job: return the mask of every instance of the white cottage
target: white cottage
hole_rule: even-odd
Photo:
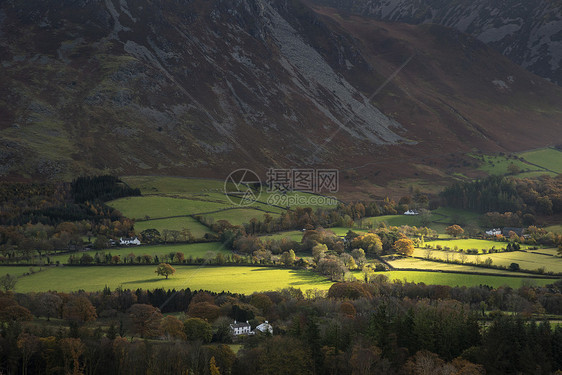
[[[126,246],[137,245],[135,246],[141,245],[141,244],[140,240],[136,237],[125,238],[121,237],[119,243],[122,246]]]
[[[251,327],[248,321],[240,323],[241,322],[234,321],[234,323],[229,325],[232,333],[234,336],[243,335],[249,335],[254,333],[251,331]]]

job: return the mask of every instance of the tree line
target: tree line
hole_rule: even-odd
[[[538,313],[562,314],[561,282],[544,287],[525,286],[520,288],[454,287],[408,283],[391,283],[380,274],[368,283],[335,283],[327,293],[313,290],[305,292],[292,288],[249,295],[183,290],[178,291],[105,289],[99,292],[56,293],[52,292],[22,294],[9,292],[0,294],[0,369],[6,373],[136,374],[140,373],[241,374],[369,374],[374,373],[397,374],[455,373],[470,374],[550,374],[562,369],[562,327],[553,328],[547,321],[536,322],[529,318]],[[248,321],[253,328],[267,319],[274,327],[274,336],[268,334],[235,338],[228,325],[234,321]],[[236,355],[228,345],[234,341],[243,346]],[[181,311],[182,315],[162,315]]]

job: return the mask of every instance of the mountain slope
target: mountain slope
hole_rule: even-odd
[[[160,2],[20,0],[0,3],[0,112],[0,173],[10,177],[65,178],[83,173],[190,175],[223,177],[236,168],[250,167],[262,175],[268,167],[302,168],[316,166],[346,169],[377,181],[411,175],[436,177],[441,169],[459,161],[452,152],[465,152],[476,148],[488,151],[512,151],[551,144],[560,141],[562,90],[520,68],[481,43],[448,28],[386,24],[357,17],[344,17],[329,8],[311,9],[299,1],[164,1]]]
[[[381,20],[414,24],[434,23],[450,27],[471,35],[486,43],[515,62],[531,71],[562,86],[562,3],[558,0],[527,1],[523,0],[492,1],[486,0],[458,0],[454,1],[432,0],[312,0],[316,4],[334,7],[344,11],[371,17]]]

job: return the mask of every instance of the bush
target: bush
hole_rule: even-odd
[[[520,270],[520,267],[518,263],[511,263],[509,267],[509,270],[513,271],[517,271]]]

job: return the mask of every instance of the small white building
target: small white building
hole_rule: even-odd
[[[419,213],[417,211],[413,210],[409,210],[405,212],[404,211],[404,215],[418,215]]]
[[[249,335],[254,333],[251,330],[251,326],[248,322],[248,321],[240,323],[236,321],[234,321],[234,323],[229,325],[232,333],[234,336],[243,335]]]
[[[488,235],[492,236],[501,235],[502,233],[501,229],[497,228],[495,228],[493,229],[488,230],[485,232],[487,236]]]
[[[138,246],[142,244],[141,243],[140,240],[136,237],[131,237],[125,238],[121,237],[119,243],[120,245],[125,246],[130,246],[134,245]]]
[[[268,333],[272,335],[273,333],[273,327],[267,322],[269,321],[265,321],[265,323],[263,323],[257,326],[256,329],[256,330],[261,332],[263,333],[270,332]]]

